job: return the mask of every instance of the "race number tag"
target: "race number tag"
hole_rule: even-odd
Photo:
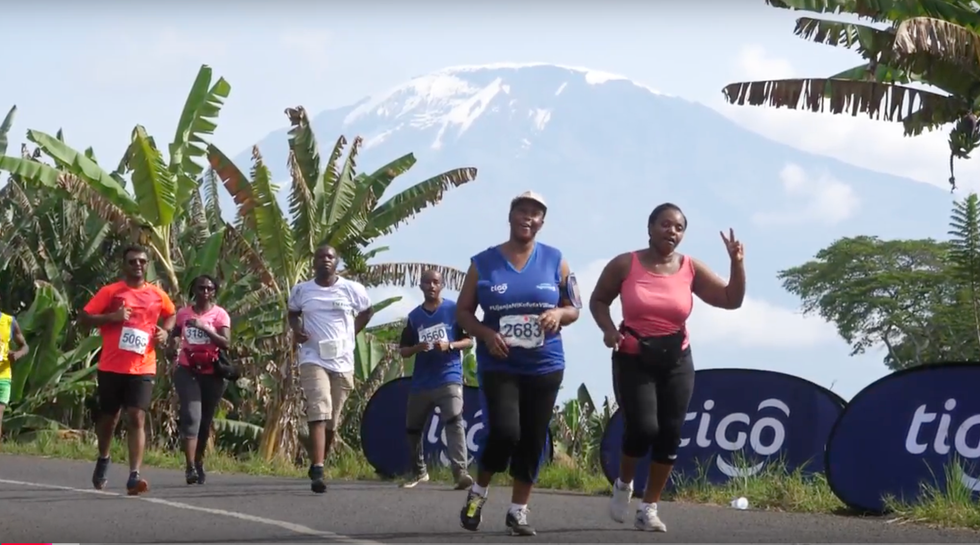
[[[500,317],[500,333],[508,346],[527,348],[536,348],[544,345],[544,333],[539,322],[539,317],[536,315],[511,315]]]
[[[418,331],[419,343],[425,343],[434,344],[439,342],[448,341],[447,329],[445,324],[440,323],[436,325],[425,328],[420,328]]]
[[[337,358],[341,354],[345,344],[344,339],[329,339],[325,340],[319,341],[318,348],[320,358],[324,360],[332,360]]]
[[[193,345],[197,346],[210,344],[212,339],[201,329],[194,327],[187,327],[185,330],[185,339],[188,345]]]
[[[145,354],[147,348],[149,344],[149,333],[138,329],[127,327],[123,327],[118,346],[120,350],[132,352],[140,355]]]

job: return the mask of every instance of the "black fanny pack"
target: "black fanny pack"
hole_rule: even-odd
[[[219,349],[216,360],[213,363],[214,374],[217,376],[230,381],[237,381],[241,376],[241,370],[238,365],[232,362],[226,351]]]
[[[640,357],[644,363],[656,365],[673,364],[679,360],[682,354],[682,349],[686,328],[681,329],[669,335],[644,337],[623,323],[620,327],[620,333],[628,334],[637,339],[640,350]]]

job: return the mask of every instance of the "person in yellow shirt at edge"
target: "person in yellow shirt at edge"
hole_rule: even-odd
[[[0,313],[0,437],[2,437],[2,426],[3,414],[10,400],[11,394],[12,363],[27,355],[29,348],[25,338],[16,320],[11,314]],[[12,343],[17,346],[17,350],[11,350]]]

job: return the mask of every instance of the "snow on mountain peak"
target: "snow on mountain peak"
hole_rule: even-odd
[[[448,130],[452,130],[458,138],[486,111],[503,112],[512,118],[516,116],[526,118],[529,130],[535,132],[543,130],[551,116],[551,111],[538,105],[525,104],[512,94],[513,87],[522,83],[521,76],[531,71],[538,73],[548,70],[555,83],[554,96],[559,96],[570,83],[584,82],[589,85],[599,85],[612,81],[626,81],[653,94],[663,95],[657,91],[619,75],[583,68],[544,63],[494,63],[494,64],[448,67],[413,79],[365,99],[355,106],[344,119],[345,126],[369,115],[385,121],[385,130],[366,137],[364,147],[375,146],[400,129],[410,127],[416,129],[439,128],[431,147],[435,149],[441,148]],[[542,84],[539,78],[535,78],[533,87],[537,90]],[[522,85],[523,95],[530,86]]]

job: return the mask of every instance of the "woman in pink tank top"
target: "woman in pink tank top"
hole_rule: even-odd
[[[613,382],[616,398],[625,418],[621,462],[610,505],[610,516],[618,522],[624,522],[628,514],[637,463],[650,452],[652,461],[643,497],[635,516],[634,525],[640,530],[665,532],[666,528],[657,513],[657,504],[677,456],[683,426],[694,386],[694,368],[686,325],[692,310],[694,294],[711,306],[734,310],[741,306],[745,292],[745,273],[743,265],[743,248],[731,229],[729,236],[720,235],[732,262],[727,283],[698,260],[675,252],[687,229],[686,217],[676,205],[665,203],[655,208],[648,220],[649,248],[619,255],[609,262],[602,272],[590,299],[590,311],[604,335],[604,343],[613,350]],[[610,315],[610,305],[617,296],[621,298],[623,323],[617,328]]]
[[[173,374],[173,380],[179,401],[180,431],[186,460],[185,477],[187,484],[205,484],[206,478],[203,462],[214,416],[226,387],[225,379],[214,371],[214,362],[218,359],[218,350],[228,350],[230,346],[231,330],[231,320],[226,310],[215,303],[220,283],[212,276],[204,274],[193,279],[189,288],[193,303],[178,310],[174,338],[178,348],[178,363]]]

